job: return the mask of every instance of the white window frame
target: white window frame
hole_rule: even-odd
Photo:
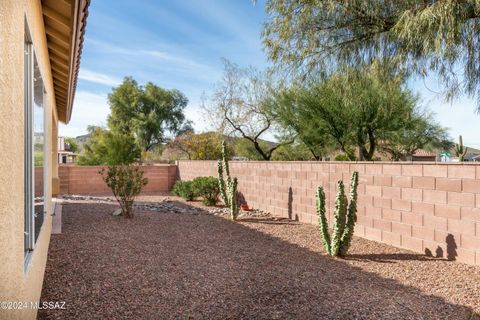
[[[34,97],[35,91],[34,87],[35,54],[31,34],[28,27],[27,21],[25,18],[24,64],[24,129],[24,213],[24,271],[27,271],[29,263],[32,257],[36,242],[35,235],[35,189],[34,138]],[[47,189],[47,172],[49,157],[47,153],[47,116],[46,107],[47,97],[44,85],[42,91],[43,129],[43,191],[44,195],[43,204],[43,219],[47,219],[47,212],[46,212],[48,200]],[[39,230],[43,230],[44,220]],[[40,76],[43,84],[43,75]]]
[[[32,192],[34,187],[33,182],[34,167],[33,156],[33,143],[32,139],[33,135],[33,67],[34,63],[33,52],[33,44],[27,24],[25,24],[24,69],[24,106],[25,118],[24,126],[25,130],[24,145],[25,150],[24,155],[24,216],[25,222],[24,231],[25,235],[24,242],[25,264],[25,269],[27,268],[34,246],[34,195]]]

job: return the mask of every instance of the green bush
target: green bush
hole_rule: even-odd
[[[102,176],[104,181],[112,191],[116,199],[120,204],[123,216],[127,218],[133,218],[133,204],[136,196],[139,195],[143,187],[148,184],[148,179],[143,176],[144,172],[137,167],[134,167],[130,165],[120,165],[116,166],[109,166],[107,170],[103,169],[99,172]]]
[[[216,205],[220,194],[220,190],[217,178],[212,177],[198,177],[193,180],[193,187],[195,194],[203,198],[202,202],[207,206]]]
[[[347,156],[349,155],[344,154],[340,154],[335,157],[335,161],[351,161],[349,157]]]
[[[178,196],[188,201],[193,201],[196,196],[196,194],[194,188],[193,181],[177,181],[174,185],[172,191],[173,194]]]

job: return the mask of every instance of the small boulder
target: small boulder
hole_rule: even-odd
[[[122,214],[122,209],[117,209],[111,214],[114,216],[118,216]]]

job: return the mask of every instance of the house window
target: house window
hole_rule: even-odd
[[[24,84],[25,96],[25,161],[24,165],[25,171],[25,199],[24,216],[25,220],[24,231],[24,251],[26,259],[30,252],[34,250],[43,222],[45,214],[45,208],[44,204],[45,196],[44,192],[45,188],[46,161],[45,142],[45,117],[44,98],[45,94],[43,81],[35,55],[30,37],[27,29],[25,40],[24,67],[24,73],[25,82]]]

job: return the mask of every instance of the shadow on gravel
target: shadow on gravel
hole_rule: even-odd
[[[410,260],[427,261],[431,261],[433,258],[428,258],[422,254],[406,254],[397,253],[393,254],[349,254],[343,259],[347,260],[366,261],[371,261],[383,263],[394,263],[399,260]]]
[[[289,225],[294,226],[299,225],[299,223],[286,218],[270,217],[252,218],[248,218],[240,217],[237,222],[242,222],[255,223],[264,224],[285,225]]]
[[[110,216],[115,206],[104,204],[67,204],[63,206],[64,234],[52,235],[41,301],[66,301],[66,310],[39,310],[39,319],[169,319],[174,318],[219,319],[471,319],[472,309],[449,303],[439,297],[423,294],[420,290],[354,267],[344,261],[328,257],[255,230],[244,225],[211,215],[165,214],[158,212],[137,212],[133,220]]]

